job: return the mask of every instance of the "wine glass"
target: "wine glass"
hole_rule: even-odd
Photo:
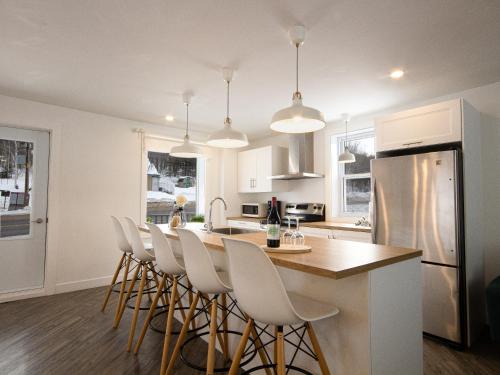
[[[288,223],[288,227],[283,234],[283,243],[286,244],[292,244],[292,240],[293,232],[291,229],[291,218],[290,216],[286,216],[283,218],[287,219]]]
[[[296,219],[296,229],[293,233],[292,238],[292,242],[294,246],[299,246],[304,245],[305,241],[305,237],[304,234],[299,231],[300,226],[299,222],[300,220],[298,216]]]

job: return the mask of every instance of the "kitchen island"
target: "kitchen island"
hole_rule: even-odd
[[[306,243],[312,247],[311,253],[295,254],[268,254],[277,267],[287,289],[336,306],[340,309],[340,315],[315,323],[315,329],[332,374],[345,375],[365,374],[382,375],[422,374],[422,329],[420,251],[409,249],[356,242],[306,237]],[[227,267],[221,235],[202,231],[200,224],[189,224],[188,228],[193,229],[211,252],[214,262],[221,268]],[[259,245],[266,244],[265,232],[238,234],[233,237],[253,242]],[[319,374],[318,366],[312,359],[300,355],[296,364]],[[161,229],[172,242],[174,248],[179,246],[177,234],[166,225],[160,225]],[[237,344],[235,339],[230,344],[234,348]]]

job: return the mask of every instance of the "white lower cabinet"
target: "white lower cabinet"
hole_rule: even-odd
[[[330,239],[335,239],[353,241],[370,243],[372,242],[370,233],[345,230],[314,228],[303,226],[299,229],[306,237],[309,236],[320,237]],[[260,222],[256,221],[238,220],[227,220],[227,224],[229,227],[246,229],[257,230],[263,230],[261,227]]]
[[[329,229],[315,228],[305,227],[301,227],[301,231],[307,236],[312,236],[333,239],[346,240],[351,241],[371,243],[372,241],[370,233],[365,232],[361,232],[346,230]]]
[[[227,224],[229,227],[246,229],[261,230],[260,222],[255,221],[235,220],[227,220]]]

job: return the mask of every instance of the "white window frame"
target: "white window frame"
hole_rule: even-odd
[[[340,216],[348,217],[368,215],[368,210],[365,212],[351,212],[346,210],[346,201],[345,197],[346,185],[347,180],[366,178],[371,178],[371,173],[345,174],[345,165],[338,163],[338,199],[333,198],[339,203],[339,209],[338,211]],[[352,132],[347,134],[347,140],[350,141],[368,138],[374,138],[375,143],[375,134],[373,129],[365,129],[361,131]],[[345,135],[336,137],[337,147],[337,158],[344,150],[344,143],[346,139]]]
[[[147,220],[147,171],[148,155],[149,151],[169,154],[172,147],[181,143],[179,141],[168,138],[141,133],[143,139],[141,142],[141,147],[143,159],[141,163],[143,167],[141,169],[141,178],[142,182],[141,187],[141,217],[144,222]],[[196,169],[197,167],[196,180],[196,215],[205,215],[206,192],[207,188],[206,184],[207,166],[206,160],[203,158],[197,158]],[[153,143],[149,144],[148,145],[148,141]]]

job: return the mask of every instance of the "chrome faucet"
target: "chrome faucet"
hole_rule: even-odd
[[[217,200],[223,201],[222,202],[224,206],[224,210],[227,210],[227,205],[225,201],[222,197],[216,197],[210,202],[209,207],[209,216],[208,221],[209,222],[205,223],[204,227],[207,233],[211,233],[213,229],[212,218],[212,209],[213,203]]]

